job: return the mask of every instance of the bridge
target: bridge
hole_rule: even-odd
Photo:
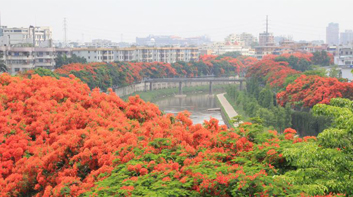
[[[144,91],[147,91],[147,85],[149,82],[149,89],[150,91],[153,90],[153,83],[163,82],[170,83],[179,83],[179,95],[181,95],[183,94],[182,89],[182,85],[183,83],[192,82],[209,82],[209,94],[211,95],[213,94],[213,90],[212,86],[213,82],[239,82],[239,89],[242,90],[243,83],[245,80],[245,78],[241,78],[221,77],[216,77],[208,78],[210,77],[206,78],[155,78],[145,79],[143,82],[145,83],[144,87]]]

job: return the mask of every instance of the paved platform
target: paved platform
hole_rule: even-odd
[[[225,111],[226,114],[227,112],[228,117],[231,119],[239,114],[234,110],[234,108],[232,106],[225,97],[224,95],[227,93],[220,93],[222,94],[217,94],[217,96],[219,100]],[[237,127],[238,125],[238,123],[235,123],[234,126]]]

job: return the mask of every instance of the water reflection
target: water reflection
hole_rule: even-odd
[[[194,124],[201,123],[205,120],[209,120],[211,116],[212,117],[218,119],[220,126],[224,124],[223,120],[219,111],[207,111],[211,108],[216,108],[216,99],[215,97],[203,94],[198,95],[189,95],[183,98],[169,97],[155,102],[163,112],[176,114],[179,112],[186,110],[191,113],[190,119],[191,118]]]

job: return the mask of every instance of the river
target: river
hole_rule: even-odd
[[[352,81],[353,79],[353,74],[351,72],[352,69],[348,68],[344,68],[343,70],[342,68],[342,78],[346,78]]]
[[[159,106],[160,110],[164,111],[166,113],[171,113],[176,114],[179,112],[186,110],[192,113],[190,117],[194,124],[201,123],[205,120],[209,120],[211,116],[212,117],[218,119],[220,125],[225,125],[221,115],[221,111],[208,111],[208,109],[213,108],[217,108],[216,101],[216,96],[210,96],[207,94],[198,94],[196,95],[187,95],[186,97],[180,98],[173,97],[169,97],[156,101],[155,104]]]

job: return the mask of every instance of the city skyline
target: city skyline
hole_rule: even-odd
[[[248,32],[256,36],[265,31],[265,23],[266,15],[269,15],[269,31],[276,36],[287,35],[291,36],[296,40],[325,40],[327,23],[334,22],[340,24],[340,32],[353,28],[352,24],[353,20],[346,19],[345,15],[349,10],[349,6],[340,6],[344,3],[349,3],[349,1],[339,0],[333,4],[328,1],[305,1],[306,7],[296,1],[289,0],[284,2],[275,0],[263,2],[249,1],[217,1],[211,0],[201,1],[197,0],[191,1],[176,1],[172,0],[164,4],[161,0],[143,1],[112,1],[108,0],[102,1],[53,1],[49,4],[42,0],[26,1],[17,0],[1,2],[1,24],[10,27],[25,27],[32,25],[52,27],[54,40],[63,40],[64,36],[63,26],[64,18],[67,18],[67,32],[68,40],[75,41],[89,41],[93,39],[107,39],[117,42],[135,42],[136,37],[145,37],[149,35],[175,35],[183,37],[190,37],[206,35],[210,37],[212,41],[223,41],[226,36],[232,33]],[[23,17],[13,17],[13,13],[22,13]],[[316,9],[315,5],[320,5],[320,9]]]

